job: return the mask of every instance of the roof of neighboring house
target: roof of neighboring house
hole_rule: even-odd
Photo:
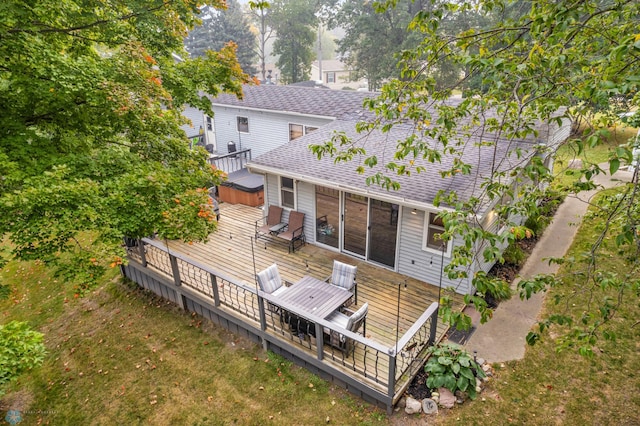
[[[289,84],[289,86],[306,87],[325,89],[330,89],[329,87],[323,84],[321,80],[305,80],[307,81],[303,81]]]
[[[231,94],[221,94],[212,100],[213,105],[235,106],[233,107],[273,111],[283,113],[291,113],[318,116],[323,116],[329,118],[339,118],[345,115],[362,113],[363,107],[363,100],[376,95],[369,92],[322,90],[317,88],[294,86],[261,85],[257,86],[245,85],[243,89],[244,96],[242,100]]]
[[[441,177],[440,171],[452,169],[454,156],[442,154],[441,162],[431,163],[423,159],[415,158],[413,167],[424,166],[426,171],[419,173],[413,171],[410,176],[399,176],[384,168],[386,164],[393,161],[400,165],[409,165],[410,157],[404,160],[394,160],[398,142],[413,134],[415,130],[415,126],[396,124],[387,134],[377,131],[367,134],[358,134],[355,130],[356,121],[348,119],[335,121],[254,159],[248,166],[253,171],[281,174],[321,185],[330,186],[360,192],[364,191],[378,198],[418,206],[431,206],[439,191],[456,191],[460,199],[464,200],[478,195],[483,178],[491,175],[492,169],[507,170],[518,164],[522,165],[534,152],[535,141],[513,141],[501,140],[494,146],[479,145],[480,137],[471,136],[464,145],[456,148],[463,152],[462,161],[474,165],[471,173],[467,175],[460,174],[446,178]],[[330,140],[336,132],[343,132],[352,139],[355,145],[366,149],[366,156],[376,155],[378,162],[372,169],[364,164],[365,174],[357,174],[356,167],[363,163],[365,156],[356,156],[352,162],[335,163],[333,158],[323,158],[319,160],[308,147],[313,144],[322,144]],[[400,189],[388,191],[377,185],[366,186],[365,179],[378,173],[383,173],[400,183]],[[514,152],[517,146],[523,150],[519,158]],[[431,139],[427,143],[435,149],[436,143]],[[481,215],[486,211],[486,205],[477,213]]]

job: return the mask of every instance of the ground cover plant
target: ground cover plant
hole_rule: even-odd
[[[2,281],[11,287],[10,298],[0,301],[1,323],[13,320],[24,321],[43,334],[47,352],[43,365],[22,375],[7,388],[7,393],[0,401],[0,418],[4,419],[9,409],[22,412],[22,424],[239,424],[243,425],[290,424],[380,424],[384,413],[281,358],[202,319],[121,281],[116,269],[112,270],[106,282],[84,296],[76,296],[73,286],[59,281],[39,262],[12,262],[2,271]]]

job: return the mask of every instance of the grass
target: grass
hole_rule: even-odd
[[[327,420],[335,424],[379,424],[385,417],[383,413],[278,356],[265,352],[261,348],[122,281],[114,270],[99,288],[83,297],[74,297],[74,289],[55,279],[44,266],[37,263],[12,263],[2,272],[2,281],[11,287],[10,298],[0,301],[1,321],[22,320],[44,333],[48,354],[45,363],[10,386],[7,395],[0,400],[0,414],[3,419],[9,409],[21,410],[24,424],[179,424],[204,425],[327,424]]]
[[[560,147],[556,154],[555,171],[556,175],[554,187],[567,186],[579,177],[578,171],[569,167],[571,160],[580,160],[584,163],[601,164],[608,161],[610,157],[618,146],[626,143],[630,138],[635,137],[638,129],[621,126],[609,129],[610,133],[610,137],[603,143],[593,148],[586,149],[579,154],[576,146],[572,144],[566,144]]]
[[[625,425],[640,424],[640,394],[638,388],[640,381],[640,328],[637,323],[640,313],[637,294],[628,292],[609,326],[616,335],[616,340],[606,340],[601,333],[593,358],[578,356],[576,347],[558,352],[557,337],[567,329],[552,328],[550,333],[543,334],[543,341],[532,347],[527,347],[524,359],[495,365],[495,375],[480,398],[457,407],[437,419],[437,425],[465,424],[520,425],[597,425],[606,424]],[[569,311],[579,315],[607,295],[616,298],[616,292],[591,293],[585,289],[579,275],[581,264],[569,261],[559,272],[565,282],[562,286],[551,289],[546,295],[542,316]],[[598,270],[602,272],[632,273],[631,279],[640,279],[640,270],[630,271],[623,261],[623,256],[611,241],[606,241],[602,258]],[[591,220],[581,226],[568,254],[577,258],[595,241],[602,225],[599,221]],[[572,295],[571,303],[557,305],[553,302],[556,295]]]

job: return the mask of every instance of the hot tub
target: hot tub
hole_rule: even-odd
[[[220,185],[218,189],[218,197],[219,201],[234,204],[241,204],[251,206],[258,206],[264,204],[263,181],[263,175],[252,174],[246,169],[242,169],[229,174],[227,180]]]

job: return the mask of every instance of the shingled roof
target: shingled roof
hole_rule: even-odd
[[[431,163],[422,159],[415,159],[414,166],[424,165],[426,171],[419,173],[414,172],[411,176],[399,176],[385,169],[385,164],[394,160],[398,141],[403,140],[414,132],[414,126],[397,124],[387,133],[375,132],[365,135],[356,133],[354,120],[344,119],[335,121],[317,130],[254,159],[248,166],[252,171],[279,174],[326,186],[338,186],[347,190],[365,191],[372,196],[416,206],[432,204],[439,190],[456,191],[460,199],[468,199],[473,196],[478,196],[483,178],[491,176],[492,169],[506,170],[527,161],[534,152],[534,141],[517,141],[499,140],[495,147],[478,144],[479,140],[472,136],[463,147],[463,161],[473,165],[472,173],[467,175],[460,174],[447,178],[442,178],[440,172],[451,169],[454,156],[443,154],[441,162]],[[309,145],[322,144],[331,139],[335,132],[343,132],[353,140],[354,144],[365,148],[368,155],[377,155],[378,165],[372,168],[365,166],[365,174],[356,173],[357,164],[362,164],[365,156],[360,156],[348,163],[335,163],[332,158],[323,158],[319,160],[309,149]],[[379,172],[383,172],[400,183],[400,189],[396,191],[384,189],[377,185],[366,186],[365,179]],[[409,164],[409,158],[402,161],[395,161],[399,164]],[[521,149],[519,157],[513,152],[517,147]],[[483,214],[486,206],[478,214]],[[432,146],[435,147],[435,142],[431,141]]]
[[[244,85],[243,90],[243,99],[238,99],[235,95],[223,94],[211,99],[214,105],[229,106],[278,112],[283,113],[291,113],[315,116],[323,116],[329,118],[342,118],[345,114],[349,115],[363,113],[363,100],[376,96],[376,93],[339,90],[325,90],[317,88],[294,86],[262,85],[256,86]]]

